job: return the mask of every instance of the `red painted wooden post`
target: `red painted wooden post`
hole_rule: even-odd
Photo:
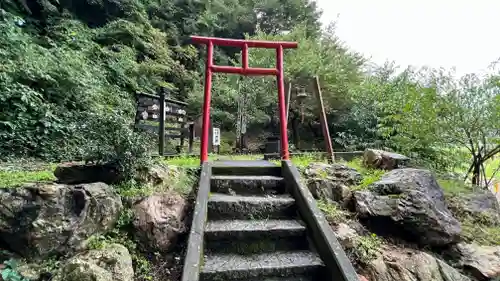
[[[283,59],[283,47],[279,46],[276,50],[276,55],[278,75],[277,76],[278,98],[280,118],[280,130],[281,136],[280,140],[281,146],[281,152],[282,160],[289,160],[288,142],[287,125],[287,116],[285,98],[284,82]]]
[[[210,40],[207,45],[207,54],[205,75],[204,96],[203,114],[202,125],[201,145],[200,152],[200,159],[201,163],[208,162],[208,143],[210,124],[210,114],[211,92],[212,77],[213,55],[213,44]]]
[[[298,44],[295,42],[277,42],[269,41],[247,40],[230,39],[210,37],[190,36],[193,43],[203,44],[207,45],[206,71],[205,76],[203,116],[200,157],[201,164],[208,161],[208,146],[209,140],[211,91],[212,77],[212,73],[230,73],[244,75],[272,75],[277,77],[278,97],[280,123],[281,145],[281,155],[283,160],[289,160],[287,125],[287,117],[284,87],[283,54],[285,48],[297,48]],[[218,66],[213,64],[213,49],[215,45],[221,46],[238,47],[242,48],[242,67],[226,66]],[[276,68],[250,68],[248,62],[248,48],[261,48],[276,49]]]

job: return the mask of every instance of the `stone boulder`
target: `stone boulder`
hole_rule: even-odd
[[[139,170],[137,176],[136,174],[135,180],[141,183],[154,186],[163,186],[167,189],[169,189],[174,181],[171,179],[177,179],[183,172],[180,167],[175,166],[171,166],[161,163],[155,163],[157,164],[150,165]]]
[[[184,221],[186,214],[186,208],[187,202],[182,196],[174,192],[168,192],[168,193],[149,196],[138,202],[133,206],[134,214],[134,218],[133,225],[135,229],[134,233],[141,246],[144,250],[159,251],[167,251],[170,247],[176,243],[177,236],[185,231],[185,226]]]
[[[390,171],[381,178],[381,180],[371,185],[369,191],[359,191],[354,193],[356,211],[361,218],[371,226],[387,234],[394,235],[423,245],[442,246],[458,242],[460,238],[461,226],[459,222],[452,214],[446,204],[443,192],[432,173],[428,170],[414,169],[407,168]]]
[[[367,167],[377,169],[391,170],[399,168],[405,165],[409,162],[410,158],[400,154],[373,149],[366,149],[363,156],[363,164]]]
[[[339,223],[339,224],[335,226],[334,231],[339,242],[342,246],[344,250],[353,249],[356,245],[356,241],[359,237],[359,235],[356,230],[349,226],[348,224],[344,223]]]
[[[52,280],[55,281],[85,281],[89,280],[98,281],[133,281],[134,274],[131,255],[127,249],[123,245],[117,244],[109,244],[101,249],[91,250],[73,257],[68,260],[55,275]]]
[[[477,221],[487,225],[496,225],[500,226],[500,205],[495,195],[487,190],[479,190],[472,193],[453,197],[448,200],[451,211],[458,216],[468,216]]]
[[[306,168],[304,172],[308,187],[312,194],[317,199],[325,199],[332,200],[346,206],[350,201],[352,197],[352,193],[349,186],[357,185],[361,182],[362,178],[361,174],[354,169],[342,164],[311,163]]]
[[[106,164],[87,164],[71,162],[58,165],[54,172],[58,183],[71,184],[75,184],[101,182],[108,184],[116,184],[122,182],[125,178],[125,176],[116,165],[110,163]],[[166,186],[168,188],[172,182],[171,179],[178,177],[183,172],[177,167],[160,163],[156,163],[145,167],[139,168],[134,178],[138,182],[153,186]]]
[[[471,280],[441,260],[425,252],[415,249],[404,248],[406,246],[398,246],[386,241],[380,244],[379,247],[371,249],[372,255],[370,259],[358,260],[356,255],[351,254],[361,248],[374,247],[365,245],[361,246],[359,243],[362,237],[360,233],[365,231],[356,230],[355,225],[340,223],[334,229],[336,236],[343,248],[349,256],[353,264],[357,264],[363,274],[359,276],[360,280],[377,281],[413,281],[417,280],[422,281],[471,281]]]
[[[391,246],[386,246],[379,257],[368,264],[365,268],[364,276],[370,281],[457,281],[470,281],[470,279],[459,272],[455,269],[444,262],[427,253],[418,250],[399,248]]]
[[[95,183],[93,184],[72,185],[50,184],[36,184],[14,189],[0,189],[0,245],[5,245],[10,250],[30,259],[42,259],[53,254],[63,254],[70,253],[80,248],[86,240],[92,235],[106,232],[113,228],[122,208],[121,200],[111,187],[103,183]]]
[[[54,173],[58,183],[69,184],[80,184],[100,182],[108,184],[114,184],[118,183],[124,179],[124,175],[120,171],[116,165],[110,164],[87,164],[75,162],[70,162],[64,163],[56,167]]]
[[[456,254],[458,257],[458,265],[466,270],[473,276],[479,280],[491,280],[500,277],[500,246],[482,246],[475,244],[470,244],[460,243],[455,248]]]

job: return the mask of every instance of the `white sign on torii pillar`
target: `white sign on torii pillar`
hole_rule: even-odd
[[[213,133],[212,137],[213,141],[212,140],[212,145],[216,146],[220,146],[220,129],[218,128],[213,128]]]

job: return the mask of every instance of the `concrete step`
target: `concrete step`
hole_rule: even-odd
[[[249,279],[270,280],[290,280],[290,278],[309,276],[313,277],[324,269],[324,265],[320,258],[315,254],[309,251],[294,251],[290,252],[279,252],[251,255],[224,254],[206,255],[200,275],[202,281],[233,280]],[[289,277],[285,279],[277,279],[274,277]]]
[[[285,237],[303,235],[307,229],[304,223],[298,220],[277,220],[272,219],[268,220],[227,220],[209,221],[206,226],[205,231],[205,235],[209,238],[213,239],[222,238],[230,238],[241,239],[262,237],[262,235],[280,237]]]
[[[294,199],[290,195],[268,196],[250,196],[230,195],[218,193],[211,193],[208,202],[208,220],[214,220],[237,219],[291,219],[297,217],[297,211]]]
[[[298,276],[296,277],[277,277],[263,278],[251,279],[247,279],[241,280],[243,279],[235,280],[230,280],[233,281],[316,281],[325,280],[325,278],[324,277],[320,278],[315,278],[312,276]]]
[[[294,220],[222,220],[218,221],[209,221],[205,230],[205,251],[208,253],[235,253],[244,255],[280,251],[303,250],[309,249],[306,233],[306,228],[301,221]]]
[[[281,176],[281,167],[271,162],[266,161],[262,160],[248,160],[241,161],[236,160],[234,161],[215,161],[211,164],[212,168],[212,175],[253,175],[257,176],[262,175],[277,176]]]
[[[281,194],[285,193],[285,182],[282,177],[270,176],[247,176],[221,175],[211,177],[211,191],[213,192],[229,194],[249,195],[258,194]]]
[[[239,239],[223,239],[211,240],[205,239],[204,244],[206,254],[229,254],[250,255],[268,253],[272,253],[278,251],[286,251],[309,250],[309,246],[307,238],[304,234],[303,236],[277,237],[268,237]]]

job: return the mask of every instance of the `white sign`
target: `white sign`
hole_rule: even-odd
[[[218,128],[213,128],[213,142],[212,144],[216,146],[219,146],[220,144],[220,129]]]

